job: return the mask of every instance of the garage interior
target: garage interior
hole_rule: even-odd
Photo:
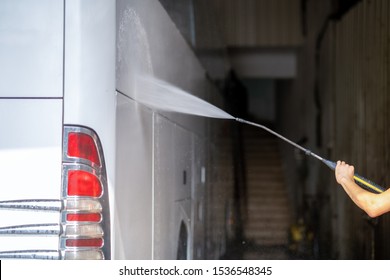
[[[390,2],[386,0],[197,0],[159,0],[174,23],[202,63],[210,80],[218,86],[221,96],[225,98],[225,109],[234,115],[264,124],[293,141],[324,157],[335,161],[341,159],[354,165],[356,172],[386,188],[390,181],[390,134],[388,129],[390,120],[389,72],[390,64]],[[234,213],[232,217],[231,241],[223,258],[264,259],[386,259],[390,257],[390,245],[385,239],[390,233],[390,214],[373,219],[355,206],[335,180],[334,173],[325,166],[263,131],[248,126],[233,124],[228,126],[232,137],[221,137],[221,163],[233,166],[234,171],[222,180],[234,181]]]

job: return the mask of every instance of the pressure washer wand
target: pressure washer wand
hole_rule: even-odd
[[[257,127],[263,129],[299,149],[303,151],[306,155],[311,156],[319,160],[329,167],[331,170],[335,170],[336,167],[336,163],[332,161],[323,158],[309,150],[301,146],[281,135],[272,130],[265,126],[252,122],[239,118],[235,118],[236,121]],[[364,189],[376,193],[381,193],[385,191],[384,188],[369,180],[355,173],[354,178],[357,184]]]

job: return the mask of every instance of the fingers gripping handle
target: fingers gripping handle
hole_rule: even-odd
[[[358,174],[355,173],[354,178],[356,183],[362,188],[371,192],[376,193],[381,193],[385,191],[385,188],[363,177]],[[335,170],[337,164],[335,162],[324,159],[323,158],[322,162],[327,165],[330,169]]]

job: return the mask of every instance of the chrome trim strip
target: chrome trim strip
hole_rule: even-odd
[[[0,235],[57,235],[57,236],[61,234],[61,226],[58,224],[49,223],[51,224],[41,224],[21,225],[2,227],[0,229]]]
[[[53,250],[22,250],[18,251],[0,251],[0,259],[31,259],[50,260],[59,260],[61,259],[61,255],[59,251]]]
[[[39,211],[60,212],[63,208],[61,200],[38,199],[30,199],[28,200],[16,200],[4,201],[0,201],[0,210],[4,209],[7,210],[18,210]]]

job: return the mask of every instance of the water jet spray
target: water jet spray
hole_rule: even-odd
[[[306,155],[311,156],[322,162],[332,170],[336,169],[336,163],[332,161],[323,158],[309,150],[299,145],[270,129],[265,126],[239,118],[237,118],[231,115],[217,107],[187,92],[164,81],[148,76],[137,76],[136,81],[136,89],[135,100],[142,103],[148,107],[164,111],[168,111],[214,118],[226,119],[230,119],[260,128],[274,135],[304,152]],[[354,178],[357,184],[364,189],[374,193],[382,193],[386,189],[369,180],[355,173]]]

